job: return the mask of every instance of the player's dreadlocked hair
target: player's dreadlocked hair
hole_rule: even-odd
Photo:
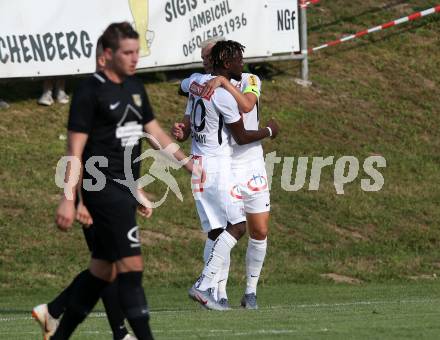
[[[128,22],[122,22],[118,23],[114,23],[108,26],[102,35],[101,38],[103,49],[110,48],[115,51],[119,48],[119,44],[120,40],[125,39],[139,39],[139,35],[134,29]]]
[[[213,47],[211,52],[211,56],[214,68],[223,67],[225,62],[232,59],[237,56],[238,53],[242,54],[244,52],[245,46],[244,46],[237,42],[232,40],[228,40],[226,41],[218,41]]]

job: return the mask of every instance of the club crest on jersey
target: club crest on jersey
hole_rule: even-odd
[[[255,75],[250,75],[249,80],[249,82],[248,80],[250,86],[257,86],[258,84],[257,79]]]
[[[247,185],[250,190],[256,192],[265,190],[268,186],[266,177],[264,176],[259,175],[255,175],[248,181]]]
[[[234,198],[238,199],[242,199],[243,198],[241,194],[241,192],[238,185],[234,185],[231,190],[230,193],[230,195]]]
[[[142,103],[141,97],[140,94],[134,94],[133,93],[132,98],[136,106],[141,107]]]

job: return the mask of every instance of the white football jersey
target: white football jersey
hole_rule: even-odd
[[[204,165],[213,170],[218,167],[222,157],[230,157],[232,153],[232,149],[230,141],[231,137],[229,131],[225,125],[237,122],[240,118],[238,106],[232,95],[223,88],[217,88],[214,93],[210,98],[201,98],[200,95],[203,88],[203,84],[214,77],[210,75],[199,75],[190,78],[189,91],[189,97],[185,114],[189,114],[191,123],[192,150],[192,154],[198,156],[203,156]],[[209,161],[210,164],[205,163]]]
[[[190,84],[194,79],[203,75],[204,74],[198,73],[192,73],[190,77],[183,79],[180,85],[181,89],[184,93],[189,93],[189,90]]]
[[[258,97],[257,102],[253,109],[250,112],[242,114],[245,130],[259,130],[259,100],[261,89],[261,81],[256,75],[248,73],[242,73],[242,79],[240,82],[233,80],[230,82],[234,85],[244,94],[249,93],[253,93]],[[263,157],[263,150],[261,145],[261,141],[259,141],[244,145],[238,145],[232,137],[231,144],[233,148],[233,153],[232,158],[233,166],[247,163],[248,161]]]

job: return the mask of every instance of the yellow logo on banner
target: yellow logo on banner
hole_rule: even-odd
[[[132,96],[133,100],[136,105],[136,106],[140,107],[142,106],[142,102],[140,94],[133,94]]]

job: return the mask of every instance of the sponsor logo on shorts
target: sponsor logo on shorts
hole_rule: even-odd
[[[230,193],[231,196],[237,199],[242,199],[243,197],[240,190],[239,185],[234,185],[231,190]]]
[[[247,185],[250,190],[256,192],[266,190],[268,186],[267,180],[265,176],[259,175],[253,175],[253,177],[248,181]]]
[[[139,233],[139,228],[140,227],[136,226],[134,227],[128,231],[127,236],[127,237],[130,242],[132,242],[130,245],[131,248],[136,248],[141,246],[140,242]]]

